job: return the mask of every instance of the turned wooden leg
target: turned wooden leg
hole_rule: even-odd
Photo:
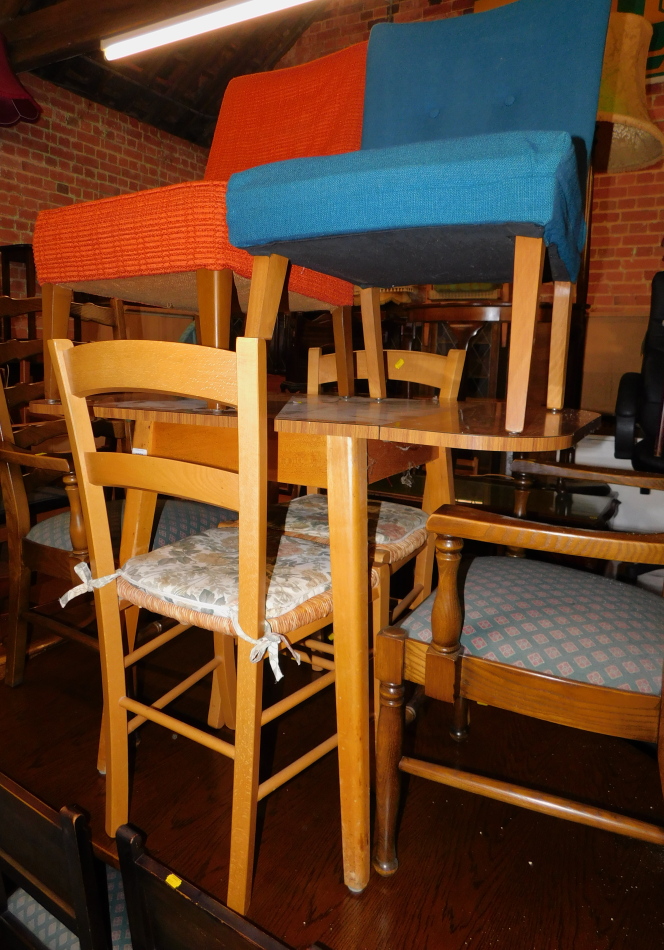
[[[515,473],[513,476],[515,489],[514,508],[514,516],[520,518],[526,518],[528,501],[533,484],[533,479],[528,473]],[[506,555],[510,557],[521,558],[525,558],[526,554],[525,549],[515,546],[506,546]]]
[[[376,801],[375,842],[373,865],[376,871],[383,876],[389,876],[397,870],[398,864],[395,841],[400,792],[399,764],[403,739],[403,705],[404,695],[403,674],[406,632],[397,628],[388,628],[379,634],[376,640],[375,662],[377,675],[380,681],[380,713],[376,746]]]
[[[463,697],[457,697],[454,702],[453,713],[453,721],[450,730],[450,735],[453,740],[458,741],[462,741],[466,739],[469,733],[469,712],[468,701]]]
[[[375,653],[377,637],[380,631],[388,626],[390,622],[390,581],[391,577],[389,564],[378,564],[374,563],[373,568],[379,574],[378,597],[373,601],[372,608],[373,646],[375,659]],[[374,671],[373,687],[374,691],[374,726],[377,734],[378,722],[380,711],[380,702],[379,695],[380,683]]]

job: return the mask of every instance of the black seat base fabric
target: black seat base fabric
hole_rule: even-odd
[[[404,284],[418,284],[472,282],[512,282],[514,266],[514,240],[517,235],[538,238],[543,237],[544,227],[531,223],[508,222],[499,224],[465,225],[396,229],[272,243],[247,248],[254,255],[280,254],[298,265],[346,280],[361,287],[387,287]],[[560,258],[555,244],[548,246],[544,280],[570,281],[567,270]]]

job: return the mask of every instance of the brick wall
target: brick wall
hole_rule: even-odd
[[[43,114],[36,124],[22,122],[0,131],[0,244],[30,243],[37,213],[42,209],[195,179],[202,177],[207,157],[206,150],[64,90],[29,74],[22,74],[20,79],[43,108]]]
[[[651,276],[663,267],[660,241],[664,235],[664,164],[640,172],[609,176],[603,175],[596,178],[593,207],[589,299],[593,315],[640,316],[648,313]],[[371,0],[330,0],[326,14],[316,21],[283,58],[278,66],[296,65],[366,39],[372,24],[387,17],[388,4],[375,5]],[[444,0],[436,4],[427,0],[402,0],[393,4],[395,21],[409,21],[471,13],[474,0]],[[664,129],[664,84],[653,84],[646,90],[651,117]]]

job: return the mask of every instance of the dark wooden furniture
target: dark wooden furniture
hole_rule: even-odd
[[[178,875],[145,852],[143,834],[128,824],[118,828],[116,837],[133,950],[193,950],[200,947],[206,950],[288,950],[286,945],[272,937],[246,919]],[[322,950],[317,943],[308,950]]]
[[[457,576],[464,539],[551,553],[664,564],[664,534],[614,534],[588,530],[547,526],[448,504],[429,518],[429,527],[439,535],[436,545],[440,580],[431,615],[432,643],[407,638],[405,630],[387,627],[376,640],[376,674],[380,681],[381,705],[377,745],[377,828],[374,867],[385,876],[396,871],[395,830],[399,796],[399,770],[504,802],[664,846],[664,828],[614,812],[483,775],[402,756],[404,678],[424,686],[426,696],[454,704],[453,737],[463,739],[468,733],[468,700],[592,732],[659,744],[662,750],[662,698],[653,691],[634,691],[563,678],[476,655],[463,655],[460,642],[464,613],[457,590]],[[607,580],[592,577],[598,582],[597,599],[605,597]],[[660,777],[664,780],[663,756],[660,750]]]
[[[8,911],[4,876],[14,887],[21,887],[79,938],[81,950],[110,950],[111,945],[108,916],[104,911],[107,900],[101,865],[97,865],[93,856],[87,819],[76,806],[62,808],[58,813],[0,773],[0,947],[12,949],[43,950],[44,945]]]

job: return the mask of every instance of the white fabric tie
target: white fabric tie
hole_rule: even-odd
[[[284,677],[279,664],[279,649],[282,642],[286,646],[299,666],[301,662],[298,652],[294,651],[288,639],[282,634],[274,633],[268,620],[264,620],[265,635],[258,639],[252,638],[243,631],[239,623],[238,608],[231,608],[231,617],[235,631],[240,638],[255,645],[250,653],[250,661],[256,663],[261,661],[267,651],[269,660],[276,681],[277,683]]]
[[[250,660],[254,663],[261,662],[267,652],[269,661],[277,683],[284,677],[279,664],[279,649],[282,643],[286,646],[299,666],[300,657],[283,634],[274,633],[268,620],[264,621],[265,635],[258,639],[252,638],[243,631],[239,623],[237,608],[231,608],[231,617],[235,631],[240,638],[254,645],[250,653]],[[119,576],[119,571],[93,580],[88,563],[80,562],[74,568],[82,583],[67,591],[59,600],[61,607],[65,607],[70,600],[84,593],[89,592],[106,585]]]
[[[65,593],[59,600],[61,607],[65,607],[70,600],[86,592],[92,592],[95,588],[99,588],[106,585],[119,576],[118,572],[95,579],[92,578],[91,572],[88,564],[84,562],[80,562],[73,568],[83,583],[76,586]]]

